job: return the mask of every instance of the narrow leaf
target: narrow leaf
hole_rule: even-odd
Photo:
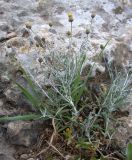
[[[127,160],[132,160],[132,143],[129,143],[127,147]]]
[[[33,114],[29,114],[27,115],[20,115],[12,117],[7,116],[1,117],[0,118],[0,122],[12,121],[16,121],[20,120],[25,121],[38,119],[42,117],[41,115]]]
[[[27,99],[28,100],[30,101],[35,108],[39,107],[39,103],[40,104],[38,100],[37,100],[35,96],[34,96],[26,89],[20,85],[21,84],[16,83],[19,88],[24,95]]]

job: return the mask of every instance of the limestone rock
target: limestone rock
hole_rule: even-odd
[[[34,158],[30,158],[27,160],[36,160]]]
[[[10,39],[16,37],[18,35],[14,32],[10,32],[12,33],[7,34],[7,39]]]
[[[131,104],[126,107],[121,109],[124,111],[127,110],[125,111],[129,111],[129,115],[128,116],[119,118],[118,121],[119,123],[117,128],[116,126],[116,130],[113,136],[113,138],[115,138],[117,142],[118,145],[123,149],[125,149],[128,143],[131,142],[132,142],[132,136],[131,138],[132,134],[132,106]],[[131,99],[132,97],[130,97],[130,101]]]
[[[16,160],[12,157],[7,155],[1,154],[0,155],[0,160]]]
[[[28,155],[27,154],[23,154],[20,156],[20,160],[27,160],[28,159]]]
[[[15,47],[19,48],[19,47],[23,46],[24,42],[23,42],[22,38],[18,37],[14,37],[10,39],[7,41],[7,46],[11,47]]]
[[[13,144],[17,145],[22,146],[28,147],[36,143],[38,137],[42,132],[44,128],[43,126],[42,128],[42,123],[44,122],[40,121],[42,122],[37,121],[39,122],[27,122],[19,121],[17,122],[12,122],[8,123],[7,128],[7,132],[6,134],[8,138],[10,143]]]
[[[9,29],[9,27],[7,23],[0,23],[0,30],[3,31],[7,32]]]

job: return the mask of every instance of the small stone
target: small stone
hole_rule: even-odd
[[[49,32],[50,32],[54,34],[56,34],[57,33],[55,29],[51,29],[50,27]]]
[[[5,95],[8,97],[11,93],[11,90],[9,89],[5,91]]]
[[[33,158],[28,158],[30,159],[26,159],[29,160],[36,160]]]
[[[32,27],[32,23],[30,22],[26,22],[25,24],[26,28],[31,29]]]
[[[7,45],[10,46],[19,47],[23,46],[23,42],[24,43],[20,37],[13,37],[7,41]]]
[[[42,131],[43,131],[43,127],[42,126],[43,122],[40,121],[36,122],[30,122],[18,121],[16,122],[9,122],[7,126],[7,130],[6,135],[7,136],[10,143],[11,144],[15,145],[28,147],[35,144],[37,141],[37,139]]]
[[[27,154],[23,154],[20,156],[20,160],[27,160],[28,156]]]
[[[18,35],[14,32],[10,32],[12,33],[7,34],[7,39],[10,39],[16,37]]]

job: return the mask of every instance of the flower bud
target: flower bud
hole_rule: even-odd
[[[32,23],[30,22],[26,22],[25,24],[26,28],[31,29],[32,27]]]
[[[96,15],[94,14],[96,13],[92,13],[91,16],[92,19],[94,19]]]
[[[43,36],[42,39],[41,39],[44,44],[45,42],[45,38]]]
[[[86,33],[87,35],[91,32],[90,31],[89,29],[86,29]]]
[[[104,47],[101,43],[100,47],[103,51]]]
[[[52,27],[53,26],[52,22],[49,22],[49,26]]]
[[[66,32],[67,36],[71,36],[71,32],[69,31]]]
[[[73,22],[74,20],[73,15],[70,11],[68,14],[68,18],[69,22]]]

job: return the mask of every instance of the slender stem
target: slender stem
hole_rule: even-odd
[[[71,37],[72,35],[72,29],[73,25],[72,27],[72,21],[71,24]]]

